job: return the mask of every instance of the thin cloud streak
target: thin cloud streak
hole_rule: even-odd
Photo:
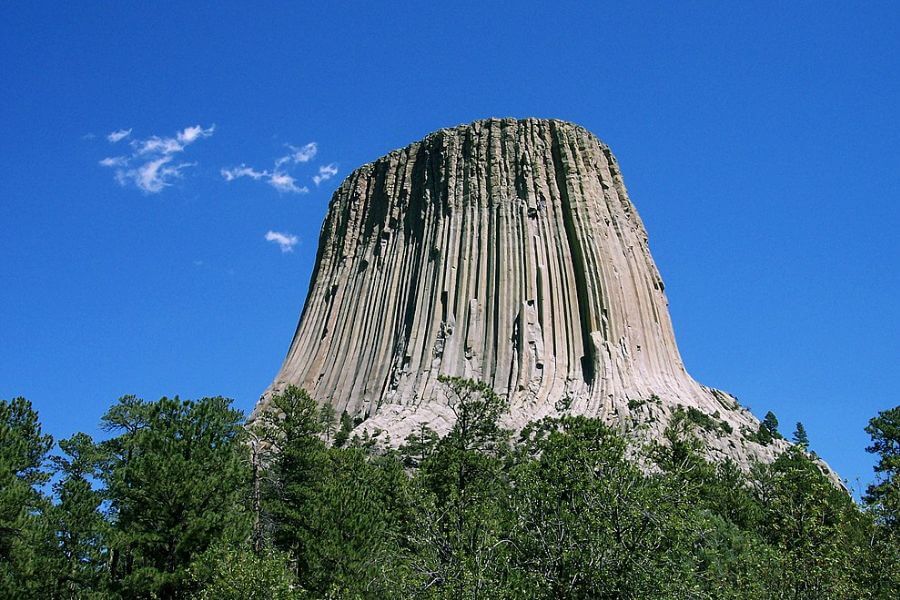
[[[288,174],[284,173],[273,173],[269,178],[268,183],[277,190],[281,192],[300,193],[308,193],[309,189],[305,186],[297,186],[294,178]]]
[[[130,136],[132,129],[130,128],[126,130],[124,129],[117,130],[110,133],[106,136],[108,141],[111,143],[116,143]]]
[[[316,142],[311,142],[300,148],[294,147],[289,144],[286,146],[292,150],[292,155],[289,157],[296,163],[304,163],[309,161],[316,156],[318,150]]]
[[[285,145],[291,150],[291,153],[277,158],[271,170],[258,170],[243,163],[239,167],[223,168],[219,171],[227,183],[242,177],[247,177],[255,181],[263,180],[269,185],[281,193],[294,193],[301,194],[309,192],[309,187],[298,185],[295,177],[286,171],[285,167],[294,164],[305,163],[311,160],[318,153],[317,142],[310,142],[301,147],[296,147],[289,144]]]
[[[255,181],[270,175],[268,171],[257,171],[250,167],[243,164],[232,169],[227,169],[223,168],[220,172],[224,179],[229,182],[242,177],[249,177]]]
[[[322,182],[330,179],[338,173],[337,165],[333,163],[326,165],[319,166],[318,174],[312,178],[317,187]]]
[[[192,143],[202,137],[209,137],[213,134],[215,126],[214,125],[207,129],[203,129],[200,125],[186,128],[177,134],[178,141],[186,145]]]
[[[294,246],[298,244],[299,238],[295,235],[288,233],[269,230],[265,235],[265,240],[277,244],[280,248],[282,253],[288,253],[293,252]]]

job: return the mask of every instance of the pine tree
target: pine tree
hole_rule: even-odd
[[[874,522],[874,529],[868,565],[873,596],[879,598],[893,598],[900,587],[900,405],[880,412],[870,420],[865,430],[871,436],[872,444],[865,449],[879,458],[875,468],[877,481],[868,487],[864,499]]]
[[[291,572],[287,555],[269,548],[263,548],[256,552],[249,548],[230,544],[218,544],[212,547],[197,560],[191,572],[195,585],[202,590],[195,596],[196,600],[297,600],[304,597],[296,593],[296,582]]]
[[[258,426],[268,435],[272,451],[267,461],[270,466],[269,484],[264,493],[265,510],[273,524],[272,540],[277,549],[290,553],[294,560],[295,573],[298,578],[309,570],[306,561],[311,545],[316,543],[313,533],[313,488],[322,471],[325,459],[326,444],[320,436],[323,432],[319,409],[315,401],[303,390],[295,386],[288,386],[284,391],[272,398],[270,410],[261,415]]]
[[[56,572],[59,589],[64,590],[66,596],[78,596],[99,588],[103,580],[105,547],[108,536],[107,524],[100,511],[102,494],[93,488],[91,481],[99,475],[101,455],[90,436],[79,433],[58,443],[63,454],[51,458],[58,478],[52,487],[58,503],[47,511],[48,519],[58,543],[60,564]]]
[[[773,438],[780,438],[781,436],[778,431],[778,427],[779,423],[777,417],[772,411],[768,411],[764,418],[762,422],[762,426],[766,429]]]
[[[756,487],[767,517],[761,521],[761,531],[769,543],[779,550],[778,587],[788,593],[785,597],[814,600],[820,598],[862,598],[855,572],[858,560],[854,555],[859,542],[854,534],[860,515],[848,494],[836,487],[821,471],[817,464],[798,446],[792,446],[778,457],[773,463],[762,468],[761,482]]]
[[[870,505],[877,508],[880,519],[890,529],[900,535],[900,406],[879,412],[877,416],[871,419],[865,430],[871,436],[872,444],[865,450],[878,456],[878,462],[875,467],[875,471],[878,476],[878,481],[869,486],[864,500]]]
[[[804,449],[809,449],[809,439],[805,428],[801,422],[797,422],[795,429],[792,435],[792,439],[793,443]]]
[[[484,383],[462,378],[440,377],[448,391],[448,406],[456,418],[451,431],[439,441],[421,465],[416,482],[420,505],[418,546],[427,562],[418,569],[431,573],[431,581],[437,584],[448,597],[479,597],[478,590],[498,576],[499,555],[503,550],[503,545],[497,535],[497,522],[504,517],[497,499],[505,496],[506,489],[502,458],[508,451],[509,432],[500,426],[500,418],[507,406],[505,400]]]
[[[342,411],[340,418],[340,426],[334,437],[333,443],[334,447],[340,448],[345,446],[349,440],[351,431],[354,429],[353,421],[350,416],[346,411]]]
[[[409,434],[406,439],[404,444],[399,448],[401,459],[404,465],[409,468],[418,467],[433,453],[439,440],[439,436],[429,427],[423,423],[417,430]]]
[[[243,415],[229,406],[231,401],[220,397],[191,401],[168,397],[149,403],[129,395],[123,398],[105,414],[102,420],[104,428],[119,434],[100,446],[108,454],[102,476],[110,500],[113,522],[110,576],[117,592],[129,597],[180,598],[191,591],[190,566],[193,560],[223,536],[249,527],[244,508],[249,487],[248,453],[244,441]]]
[[[324,403],[319,408],[319,414],[318,418],[321,431],[323,436],[326,441],[330,441],[335,432],[335,412],[333,406],[328,403]]]
[[[27,399],[19,397],[10,401],[0,400],[0,598],[39,597],[42,593],[43,583],[40,562],[47,544],[40,517],[48,507],[48,502],[38,488],[48,480],[49,474],[43,467],[48,452],[52,445],[52,438],[42,433],[38,416]]]
[[[667,586],[673,585],[672,573],[664,574],[666,564],[675,565],[680,552],[674,532],[669,530],[669,505],[663,501],[663,487],[647,480],[636,465],[627,459],[625,441],[601,421],[580,416],[566,416],[559,419],[547,419],[523,430],[523,448],[526,458],[515,468],[510,492],[516,525],[511,543],[512,559],[522,573],[522,586],[528,590],[528,597],[553,598],[603,598],[669,596]]]
[[[316,416],[321,412],[308,393],[292,385],[272,399],[272,409],[264,418],[274,450],[268,459],[271,469],[268,479],[273,483],[266,490],[264,505],[273,524],[273,541],[276,548],[290,555],[294,566],[294,575],[302,588],[316,597],[343,597],[390,598],[396,595],[386,588],[387,574],[395,575],[399,570],[395,564],[402,554],[397,544],[397,532],[401,526],[405,494],[408,479],[399,462],[391,455],[376,457],[368,453],[365,443],[348,448],[329,447],[323,439],[323,421]],[[349,416],[341,419],[348,424]]]

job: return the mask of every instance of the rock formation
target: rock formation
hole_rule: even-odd
[[[556,120],[490,119],[440,131],[357,169],[335,191],[322,229],[314,272],[303,312],[284,364],[256,410],[264,407],[270,395],[290,383],[302,386],[316,399],[364,420],[359,428],[385,430],[396,445],[423,422],[444,433],[452,423],[440,374],[482,379],[510,401],[507,425],[515,429],[534,419],[563,412],[599,416],[625,429],[658,436],[679,404],[708,415],[704,434],[714,457],[728,456],[745,465],[751,458],[769,459],[784,442],[764,447],[745,439],[760,423],[728,394],[699,385],[687,374],[676,344],[661,278],[649,252],[646,231],[627,194],[617,162],[610,149],[582,127]]]

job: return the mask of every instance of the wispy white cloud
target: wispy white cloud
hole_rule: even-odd
[[[118,142],[130,136],[132,129],[130,128],[126,130],[122,129],[109,133],[106,137],[109,142],[114,143]]]
[[[174,162],[175,155],[184,151],[186,147],[199,139],[209,137],[214,133],[215,125],[205,128],[199,125],[194,125],[177,132],[174,137],[151,136],[145,139],[134,139],[130,141],[131,151],[130,156],[116,156],[102,159],[99,164],[105,167],[115,168],[115,180],[124,186],[133,185],[145,193],[159,193],[176,179],[181,178],[185,169],[197,165],[192,162]],[[130,136],[132,129],[111,132],[106,138],[114,143]]]
[[[179,170],[175,167],[167,166],[172,160],[172,156],[165,156],[148,162],[135,169],[129,170],[127,176],[132,179],[139,188],[150,193],[156,193],[162,190],[168,183],[171,178],[180,176]]]
[[[251,167],[242,164],[241,166],[230,169],[223,168],[220,172],[223,178],[228,182],[243,177],[247,177],[254,180],[259,180],[264,179],[267,183],[280,192],[291,193],[306,193],[310,190],[305,186],[298,186],[295,178],[286,172],[276,169],[272,171],[265,170],[259,171]]]
[[[294,247],[299,242],[299,238],[295,235],[269,230],[265,235],[265,240],[277,244],[280,248],[282,253],[292,252]]]
[[[232,168],[222,168],[220,172],[226,182],[230,182],[241,177],[248,177],[254,180],[263,180],[279,192],[286,193],[308,193],[310,189],[306,186],[298,185],[295,177],[288,172],[290,165],[309,162],[317,153],[318,149],[316,142],[310,142],[301,147],[286,145],[292,153],[277,158],[271,170],[258,170],[245,164]]]
[[[215,129],[214,125],[205,129],[199,125],[188,127],[176,133],[175,137],[166,137],[152,136],[144,140],[132,140],[131,145],[136,154],[142,155],[156,153],[169,154],[183,151],[185,147],[202,138],[206,138],[211,137]]]
[[[322,182],[330,179],[338,173],[337,167],[335,163],[320,166],[318,170],[318,174],[312,177],[314,183],[318,186]]]
[[[289,144],[287,146],[293,153],[288,157],[296,163],[304,163],[309,161],[317,155],[318,148],[316,142],[311,142],[299,148],[293,146]]]
[[[254,180],[258,180],[271,175],[268,171],[258,171],[243,164],[238,167],[230,169],[221,169],[221,174],[226,181],[232,181],[241,177],[249,177]]]
[[[177,139],[169,137],[167,138],[162,138],[154,136],[145,140],[134,140],[131,145],[134,149],[135,154],[139,155],[158,154],[171,154],[183,151],[184,147]]]
[[[98,162],[100,165],[108,167],[116,167],[125,166],[128,161],[126,157],[122,156],[118,156],[114,157],[107,157]]]
[[[178,141],[185,145],[192,143],[198,139],[209,137],[214,133],[215,125],[213,125],[206,129],[202,128],[199,124],[195,126],[186,128],[177,134]]]
[[[302,193],[308,193],[309,189],[305,186],[298,186],[294,177],[284,172],[276,172],[269,175],[268,183],[277,190],[281,192]]]

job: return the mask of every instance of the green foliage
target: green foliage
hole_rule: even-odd
[[[405,467],[414,468],[421,466],[433,453],[438,443],[439,435],[426,425],[422,424],[417,431],[410,434],[406,439],[404,444],[399,449],[400,457]]]
[[[858,527],[861,516],[848,495],[833,484],[801,448],[793,445],[773,463],[761,468],[758,473],[757,496],[765,515],[760,528],[763,538],[779,553],[778,585],[780,589],[789,590],[788,596],[792,598],[858,598],[863,594],[852,577],[857,566],[854,551],[859,541],[854,534],[854,529]]]
[[[334,437],[333,444],[335,447],[340,448],[346,445],[350,438],[350,434],[354,426],[353,422],[349,415],[346,411],[343,411],[340,418],[340,427]]]
[[[804,449],[809,449],[809,440],[808,435],[802,422],[797,422],[795,429],[792,435],[792,442],[798,446]]]
[[[685,408],[680,406],[676,409],[674,419],[686,419],[699,427],[703,430],[714,434],[723,433],[732,433],[733,429],[729,423],[721,419],[718,411],[712,415],[710,415],[694,407],[689,407]]]
[[[413,569],[424,576],[418,583],[417,593],[426,590],[435,597],[478,597],[500,577],[501,557],[505,551],[504,540],[497,535],[506,516],[499,501],[509,490],[503,460],[508,451],[509,432],[501,427],[499,420],[506,408],[506,401],[485,384],[466,379],[441,377],[448,390],[448,406],[457,419],[448,435],[438,441],[423,462],[413,482],[419,526],[412,533],[410,541],[416,554]]]
[[[627,405],[629,410],[633,411],[638,409],[642,407],[646,404],[646,401],[642,399],[629,399]]]
[[[762,424],[774,437],[778,430],[778,419],[772,411],[768,411],[764,417]]]
[[[511,533],[511,560],[516,567],[514,588],[524,597],[557,598],[616,598],[630,596],[641,597],[666,590],[672,567],[669,560],[677,554],[680,536],[676,521],[669,512],[672,508],[668,491],[660,480],[646,478],[634,463],[626,458],[624,440],[598,421],[580,416],[544,421],[526,431],[523,437],[526,459],[514,469],[510,510],[516,515],[516,526]]]
[[[301,559],[309,554],[307,546],[313,542],[311,515],[307,509],[314,502],[313,486],[321,471],[327,446],[321,436],[322,432],[317,405],[307,393],[294,386],[290,386],[284,392],[273,397],[270,411],[260,417],[259,426],[270,441],[271,454],[263,461],[270,463],[268,485],[264,493],[266,511],[271,517],[273,542],[276,547],[298,557],[297,568],[298,573],[308,570]]]
[[[768,411],[765,415],[760,427],[765,430],[774,439],[781,439],[784,437],[779,433],[778,428],[779,423],[776,416],[772,411]]]
[[[41,468],[52,443],[52,437],[42,434],[37,414],[26,399],[20,397],[8,402],[0,399],[0,559],[9,560],[15,540],[19,533],[23,520],[29,511],[40,505],[41,497],[35,487],[47,481],[48,476]]]
[[[708,431],[715,431],[718,427],[718,422],[710,416],[703,412],[693,407],[688,407],[686,411],[687,417],[688,419]]]
[[[289,555],[294,566],[294,574],[301,588],[320,598],[333,590],[340,590],[341,594],[365,597],[391,597],[385,589],[386,571],[399,553],[396,532],[400,525],[408,480],[398,460],[392,457],[371,457],[363,446],[347,448],[330,447],[324,442],[325,429],[316,403],[303,391],[295,387],[290,387],[272,399],[272,409],[263,423],[272,442],[272,452],[268,459],[270,466],[264,498],[264,508],[272,525],[272,539],[275,546]]]
[[[867,556],[871,557],[868,572],[870,577],[869,584],[875,598],[890,598],[900,587],[900,477],[900,405],[881,412],[871,419],[865,430],[871,437],[872,443],[866,450],[879,458],[875,468],[878,480],[868,487],[864,500],[869,510],[869,515],[873,522],[870,538],[871,546]]]
[[[771,444],[774,439],[784,439],[778,430],[778,422],[777,418],[772,411],[768,411],[756,432],[744,432],[745,439],[765,446]]]
[[[82,433],[58,442],[63,455],[51,457],[58,478],[52,487],[58,503],[47,510],[48,522],[54,533],[57,543],[58,556],[55,570],[58,590],[66,590],[67,595],[82,596],[93,590],[97,590],[103,581],[105,552],[104,539],[109,538],[109,527],[100,511],[103,495],[92,487],[91,480],[99,476],[101,453],[90,437]]]
[[[307,571],[300,576],[308,590],[320,593],[334,587],[366,597],[390,597],[390,591],[386,588],[385,569],[392,569],[400,550],[396,533],[400,525],[408,481],[398,462],[390,458],[371,460],[362,449],[351,449],[343,452],[327,451],[322,476],[316,482],[310,508],[311,518],[306,554],[303,558]]]
[[[663,433],[663,441],[651,443],[649,451],[650,458],[664,471],[675,474],[693,486],[698,476],[710,469],[701,456],[705,444],[696,434],[696,423],[689,418],[686,411],[676,409]]]
[[[0,400],[0,597],[36,597],[42,592],[40,553],[39,547],[46,546],[47,536],[39,517],[48,505],[46,498],[39,492],[38,487],[47,481],[49,476],[42,468],[53,439],[42,433],[37,413],[26,399],[19,397],[10,401]]]
[[[270,548],[263,548],[259,553],[255,553],[248,547],[239,543],[223,544],[212,545],[194,564],[191,571],[195,587],[200,590],[196,596],[197,600],[296,600],[307,596],[299,593],[290,568],[290,557],[286,554]]]
[[[36,414],[24,400],[0,403],[0,513],[5,554],[0,559],[0,598],[229,598],[618,599],[733,599],[894,598],[900,583],[900,550],[897,529],[898,408],[880,413],[868,426],[880,480],[869,489],[863,511],[825,475],[795,431],[795,444],[772,463],[744,472],[732,462],[709,463],[702,433],[722,432],[719,416],[676,409],[661,440],[645,449],[631,448],[623,437],[598,419],[569,415],[528,423],[514,443],[500,423],[506,402],[483,383],[443,378],[455,424],[443,439],[425,426],[415,431],[398,451],[386,450],[378,433],[349,437],[355,424],[345,412],[338,421],[299,388],[288,387],[248,429],[226,400],[211,397],[197,401],[121,399],[102,419],[114,436],[98,444],[82,433],[64,441],[46,469],[50,440],[41,433]],[[770,439],[778,424],[770,419],[759,430]],[[40,492],[50,488],[53,502]]]
[[[761,445],[766,446],[772,443],[773,439],[767,428],[766,428],[761,424],[757,431],[752,431],[747,428],[742,428],[742,434],[747,441],[757,443]]]
[[[890,530],[900,535],[900,406],[880,412],[876,417],[871,419],[865,430],[871,436],[872,444],[865,450],[878,456],[878,462],[874,468],[879,480],[867,489],[865,500],[868,504],[876,508],[880,519],[887,525]]]
[[[30,402],[20,396],[11,401],[0,400],[0,464],[4,468],[0,474],[3,478],[4,489],[12,483],[13,479],[21,482],[30,488],[47,481],[47,474],[40,469],[52,444],[52,438],[42,433],[37,413],[33,409]]]
[[[333,407],[329,404],[324,404],[319,407],[318,418],[319,426],[326,441],[330,440],[335,433],[335,412]]]
[[[507,441],[510,433],[501,427],[499,420],[507,408],[505,399],[496,394],[489,385],[473,380],[456,377],[441,376],[439,380],[446,385],[449,391],[448,405],[456,419],[453,427],[447,438],[449,444],[460,452],[477,451],[494,455]]]
[[[242,413],[230,408],[230,401],[222,398],[205,398],[195,401],[164,398],[151,403],[126,395],[101,419],[105,429],[119,434],[99,445],[105,456],[101,477],[109,500],[113,530],[110,536],[110,559],[109,574],[112,588],[127,596],[171,598],[181,597],[191,590],[189,568],[193,559],[205,551],[225,533],[246,528],[245,501],[248,476]]]

